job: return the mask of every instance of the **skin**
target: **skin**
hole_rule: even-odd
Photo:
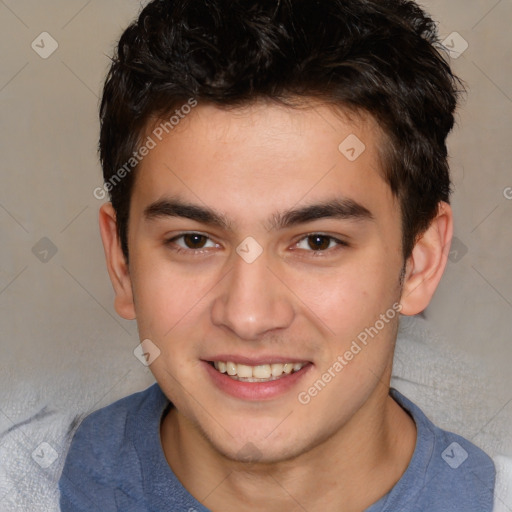
[[[131,262],[125,262],[116,233],[115,213],[109,202],[100,209],[100,226],[109,272],[116,293],[115,306],[122,318],[137,320],[141,340],[150,339],[162,352],[150,367],[157,381],[174,406],[161,424],[161,444],[169,464],[188,491],[213,512],[302,510],[317,511],[362,511],[388,492],[403,475],[414,451],[417,430],[411,417],[389,397],[389,384],[398,323],[398,314],[305,406],[296,397],[319,379],[365,328],[371,326],[397,302],[403,315],[416,315],[429,304],[445,267],[453,229],[452,212],[448,204],[440,203],[436,219],[418,241],[406,263],[402,260],[400,206],[382,177],[378,149],[383,137],[370,116],[345,116],[329,106],[312,102],[307,108],[296,109],[261,102],[230,110],[199,104],[142,162],[138,169],[131,203],[128,242]],[[201,362],[223,353],[255,357],[272,354],[311,362],[309,369],[292,389],[276,397],[254,401],[231,397],[214,385]],[[278,213],[342,198],[353,200],[371,213],[371,218],[321,218],[285,227],[268,225]],[[181,217],[158,215],[147,219],[144,209],[163,198],[178,198],[183,202],[214,209],[229,225],[222,227]],[[337,148],[349,134],[356,134],[367,149],[352,163]],[[264,251],[253,263],[247,263],[235,250],[247,236],[253,237]],[[328,238],[312,239],[307,236],[319,233],[346,242],[343,246]],[[177,238],[185,232],[200,233],[208,238]],[[253,460],[244,461],[248,449]],[[399,278],[405,263],[403,283]]]

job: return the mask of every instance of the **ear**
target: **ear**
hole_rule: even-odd
[[[129,268],[122,251],[120,241],[117,232],[117,224],[115,211],[111,203],[106,203],[101,206],[99,213],[99,226],[105,254],[108,272],[115,292],[115,300],[114,305],[117,312],[124,319],[131,320],[136,318]]]
[[[421,236],[416,243],[410,256],[407,261],[401,300],[402,308],[401,313],[405,315],[414,315],[423,311],[429,304],[439,283],[446,266],[453,233],[453,216],[451,206],[444,202],[440,202],[437,215],[429,227]]]

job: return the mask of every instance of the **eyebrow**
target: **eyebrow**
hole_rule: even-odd
[[[330,218],[355,221],[371,221],[375,218],[366,207],[349,198],[337,198],[331,200],[304,206],[273,214],[267,224],[267,230],[279,230],[322,219]],[[209,207],[190,203],[178,198],[164,198],[153,203],[144,209],[143,215],[146,220],[151,221],[159,218],[174,217],[184,218],[228,231],[232,230],[232,224],[224,215]]]
[[[277,230],[287,228],[317,220],[330,218],[355,221],[369,220],[375,220],[372,214],[367,208],[353,200],[348,198],[337,198],[325,202],[317,203],[279,213],[272,216],[269,226],[269,230]]]

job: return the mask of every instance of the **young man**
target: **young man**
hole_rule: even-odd
[[[453,228],[446,143],[452,124],[459,84],[436,49],[435,23],[413,2],[404,0],[208,0],[157,0],[149,3],[122,37],[106,83],[102,102],[100,151],[106,186],[97,193],[110,192],[111,201],[100,208],[100,225],[117,311],[124,319],[137,319],[141,348],[158,384],[90,415],[76,431],[60,482],[62,511],[259,511],[484,512],[492,510],[495,473],[491,458],[463,438],[436,428],[415,405],[389,386],[399,315],[415,315],[427,308],[445,268]]]

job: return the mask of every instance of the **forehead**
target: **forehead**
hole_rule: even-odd
[[[369,116],[350,114],[321,103],[310,103],[296,108],[268,102],[260,102],[240,107],[228,109],[199,104],[187,114],[173,120],[173,124],[166,123],[167,119],[148,125],[145,135],[154,141],[154,147],[138,166],[132,199],[141,207],[166,195],[179,195],[190,201],[219,206],[229,215],[239,213],[241,209],[250,210],[257,214],[304,202],[309,203],[338,195],[354,200],[372,211],[384,207],[393,209],[396,205],[388,185],[383,178],[380,151],[384,137],[373,119]]]

